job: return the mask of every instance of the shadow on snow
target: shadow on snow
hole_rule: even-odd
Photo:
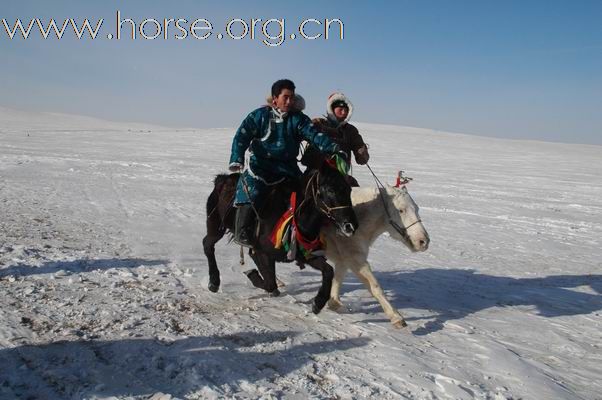
[[[494,307],[531,306],[536,307],[538,315],[549,318],[562,316],[583,315],[602,310],[602,275],[559,275],[534,278],[518,278],[488,275],[467,269],[446,269],[428,268],[409,271],[383,272],[374,271],[375,276],[381,284],[393,306],[401,310],[409,308],[422,309],[432,311],[434,319],[412,333],[419,335],[427,334],[441,330],[446,321],[458,319],[485,309]],[[349,272],[341,292],[343,293],[366,288]],[[368,313],[383,312],[375,300],[371,299]],[[589,287],[594,294],[574,290],[580,287]],[[343,301],[349,301],[349,293]]]
[[[91,271],[96,270],[104,270],[112,268],[134,268],[142,266],[150,266],[167,265],[169,261],[165,260],[148,260],[135,258],[127,259],[121,259],[114,258],[110,259],[83,259],[71,261],[49,261],[40,266],[30,265],[22,263],[11,265],[5,268],[0,269],[0,277],[12,275],[15,276],[26,276],[42,274],[49,274],[61,271],[74,273]]]
[[[273,332],[240,332],[229,335],[185,338],[171,342],[165,342],[154,339],[130,339],[110,341],[68,341],[37,345],[24,345],[19,347],[0,350],[0,396],[7,392],[20,398],[85,398],[96,396],[134,396],[147,395],[159,392],[180,396],[208,387],[223,396],[232,395],[249,387],[244,384],[262,381],[261,386],[270,388],[270,382],[294,372],[296,377],[303,376],[301,369],[305,366],[313,366],[315,355],[356,348],[364,346],[370,341],[365,338],[349,339],[303,343],[294,339],[299,333],[292,331],[277,331]]]

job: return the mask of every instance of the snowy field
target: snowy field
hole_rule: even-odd
[[[409,186],[432,241],[427,253],[414,254],[385,235],[376,242],[369,257],[376,275],[394,305],[407,319],[409,328],[394,330],[377,303],[354,276],[348,275],[343,288],[344,311],[311,314],[309,304],[321,282],[318,272],[280,263],[277,272],[286,285],[280,298],[270,298],[249,284],[239,263],[239,248],[221,241],[216,251],[223,284],[218,294],[207,291],[207,268],[201,242],[204,235],[205,203],[214,175],[226,169],[233,129],[179,130],[139,124],[112,123],[83,117],[0,110],[0,399],[210,399],[214,398],[357,399],[602,399],[602,147],[495,139],[393,126],[357,124],[371,150],[371,166],[382,179],[392,182],[399,168],[415,179]],[[355,167],[354,174],[363,186],[374,185],[366,167]]]

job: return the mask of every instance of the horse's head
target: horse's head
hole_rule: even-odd
[[[408,192],[404,185],[400,188],[387,185],[385,198],[391,221],[388,225],[388,233],[395,239],[403,242],[411,251],[416,252],[426,251],[428,249],[430,238],[423,225],[418,212],[419,208]]]
[[[353,235],[358,226],[357,218],[353,209],[350,196],[351,192],[351,188],[344,175],[333,168],[324,163],[314,174],[312,186],[312,195],[317,209],[335,225],[339,233],[349,237]]]

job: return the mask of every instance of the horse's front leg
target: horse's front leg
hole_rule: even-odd
[[[207,234],[203,240],[203,249],[208,261],[209,273],[209,282],[208,287],[211,292],[218,292],[220,285],[220,273],[217,264],[215,254],[215,245],[224,235],[224,230],[220,228],[220,223],[218,214],[214,213],[215,216],[208,218],[207,223]]]
[[[321,311],[326,304],[330,297],[334,272],[332,267],[326,261],[324,257],[315,257],[315,258],[308,260],[307,263],[314,268],[320,270],[322,274],[322,283],[313,303],[312,310],[316,315]]]
[[[335,310],[339,309],[343,305],[340,299],[340,290],[345,276],[348,270],[347,266],[341,263],[335,263],[334,277],[330,294],[330,298],[328,302],[329,309]]]
[[[382,307],[385,313],[390,319],[392,324],[397,328],[402,328],[408,326],[403,317],[390,303],[386,298],[384,292],[373,274],[370,264],[367,261],[354,271],[358,277],[368,288],[373,296],[375,297]]]
[[[267,291],[271,297],[278,297],[280,294],[276,280],[275,264],[275,259],[267,254],[259,251],[252,251],[251,256],[259,270],[259,273],[254,269],[257,281],[261,280],[261,286],[255,283],[253,278],[249,273],[247,275],[254,285]]]
[[[281,295],[277,287],[275,269],[275,261],[267,255],[263,253],[255,251],[250,251],[250,255],[259,270],[253,269],[245,272],[245,273],[254,286],[266,290],[272,298]]]
[[[263,270],[259,269],[264,277],[264,280],[266,284],[266,291],[269,293],[270,297],[276,297],[280,295],[280,290],[279,292],[277,281],[275,268],[276,262],[274,258],[266,256],[267,259],[265,265],[265,269]]]

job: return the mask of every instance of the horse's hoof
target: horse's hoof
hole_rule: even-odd
[[[244,273],[253,285],[254,286],[258,288],[264,288],[265,284],[263,279],[260,274],[256,269],[252,269],[252,270],[245,271]]]
[[[208,288],[211,292],[216,293],[218,292],[219,288],[219,284],[217,284],[209,283]]]
[[[273,290],[273,291],[268,293],[269,297],[276,297],[280,296],[280,291],[277,289]]]
[[[319,314],[322,310],[326,304],[325,302],[318,302],[315,298],[314,301],[312,305],[312,312],[315,314]]]
[[[341,308],[343,305],[340,301],[336,300],[335,300],[331,298],[328,302],[328,306],[331,310],[335,311]]]
[[[401,329],[407,327],[407,323],[402,319],[403,320],[399,320],[392,323],[393,327],[397,329]]]

